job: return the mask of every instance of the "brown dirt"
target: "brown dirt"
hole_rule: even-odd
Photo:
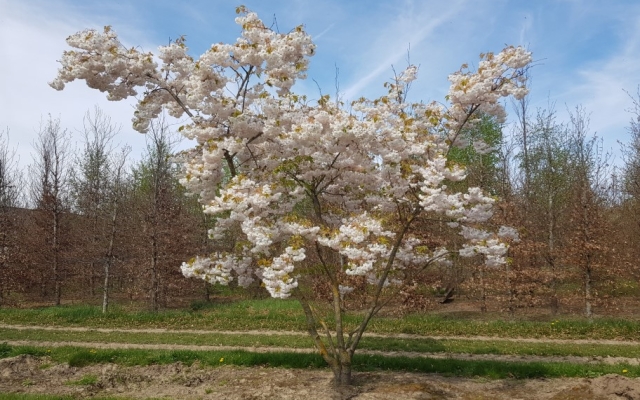
[[[204,367],[196,363],[191,366],[180,364],[127,367],[112,364],[94,365],[81,368],[70,367],[65,364],[52,364],[50,359],[23,355],[16,357],[0,360],[0,393],[41,393],[67,395],[83,398],[98,396],[120,396],[130,398],[211,399],[400,399],[465,399],[469,400],[510,399],[588,400],[593,399],[640,399],[640,379],[631,379],[616,375],[609,375],[593,379],[494,380],[445,377],[431,374],[382,372],[360,373],[355,374],[355,386],[338,391],[331,386],[331,373],[325,370],[294,370],[277,368]],[[82,385],[76,382],[89,377],[95,377],[94,382]]]

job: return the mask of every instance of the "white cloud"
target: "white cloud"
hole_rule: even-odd
[[[121,144],[129,143],[132,147],[132,156],[138,158],[145,146],[144,136],[132,131],[131,122],[134,101],[112,102],[107,101],[104,94],[88,88],[83,82],[72,82],[60,93],[47,85],[55,76],[59,65],[57,61],[66,47],[65,37],[88,26],[101,26],[93,16],[77,14],[60,2],[57,7],[42,7],[47,3],[12,1],[3,0],[1,5],[3,16],[0,24],[1,58],[10,62],[0,62],[0,85],[2,92],[0,99],[0,127],[10,129],[10,147],[16,147],[20,160],[20,169],[31,163],[32,146],[37,136],[41,121],[48,119],[48,113],[55,119],[60,117],[61,127],[73,132],[72,141],[74,145],[83,138],[77,130],[82,127],[82,120],[85,113],[97,105],[117,124],[122,125],[122,134],[115,140]],[[137,36],[136,29],[121,29]]]
[[[626,25],[623,29],[624,34],[617,50],[606,58],[596,60],[578,68],[574,72],[557,73],[558,86],[567,87],[565,91],[557,93],[551,93],[552,98],[556,98],[563,105],[558,104],[559,108],[566,106],[571,109],[577,105],[583,106],[590,116],[590,128],[592,132],[603,138],[605,149],[612,149],[615,154],[619,149],[618,141],[627,142],[626,132],[631,116],[627,111],[632,105],[627,91],[634,94],[640,82],[640,17],[633,20],[620,20]],[[566,119],[566,110],[559,109],[561,118]]]

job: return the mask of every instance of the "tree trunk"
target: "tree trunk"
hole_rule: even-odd
[[[349,360],[342,360],[337,362],[335,368],[332,365],[332,369],[334,376],[334,386],[338,387],[343,386],[348,386],[352,384],[352,376],[351,357],[349,357]]]
[[[117,201],[114,206],[114,209],[111,220],[111,232],[109,244],[105,266],[105,273],[103,291],[103,301],[102,312],[105,313],[107,312],[109,303],[109,286],[110,270],[113,263],[114,257],[113,253],[115,234],[116,236],[116,224],[118,209]]]
[[[211,293],[210,288],[210,283],[206,281],[204,281],[204,301],[208,303],[211,301],[211,296],[210,298]]]
[[[301,305],[305,314],[308,333],[314,341],[316,347],[320,354],[330,367],[334,375],[334,386],[338,387],[351,385],[352,357],[353,353],[345,349],[344,340],[339,340],[343,347],[338,347],[333,341],[327,328],[324,326],[327,334],[329,349],[322,340],[316,328],[317,322],[308,302],[303,299],[298,299]],[[341,332],[336,332],[337,337],[343,337]]]
[[[587,266],[585,273],[585,315],[591,320],[593,316],[592,311],[592,302],[591,304],[592,299],[591,286],[592,279],[591,268]]]
[[[484,278],[484,270],[483,266],[480,266],[479,271],[480,285],[481,295],[480,293],[481,306],[480,308],[482,313],[487,313],[486,290]]]
[[[92,299],[95,294],[95,281],[96,277],[94,273],[94,269],[96,268],[95,264],[93,261],[89,263],[89,294]]]
[[[59,215],[58,211],[54,207],[53,216],[53,236],[52,240],[53,254],[53,270],[54,286],[55,306],[59,306],[61,303],[61,287],[59,265],[59,247],[58,243],[59,221]]]
[[[584,289],[584,313],[588,318],[592,318],[593,314],[591,310],[591,271],[587,270],[585,274]]]
[[[159,309],[158,288],[159,287],[158,280],[158,258],[157,241],[154,234],[152,238],[151,274],[151,286],[150,291],[151,303],[151,307],[153,311],[157,311]]]
[[[103,314],[107,313],[108,309],[109,301],[109,280],[110,266],[111,262],[108,260],[105,264],[105,273],[103,291],[103,297],[102,312]]]
[[[515,292],[511,278],[511,269],[509,263],[506,263],[505,272],[506,272],[505,276],[507,284],[508,292],[508,310],[510,318],[514,318],[515,314]]]
[[[551,306],[552,314],[555,315],[559,312],[559,302],[557,292],[557,272],[555,260],[555,215],[553,210],[554,206],[553,197],[552,193],[548,193],[548,206],[547,210],[548,226],[548,244],[548,250],[547,261],[550,267],[552,276],[551,279],[551,288],[552,292],[551,301]]]

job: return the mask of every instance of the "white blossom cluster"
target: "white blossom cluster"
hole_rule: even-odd
[[[205,212],[216,216],[216,223],[209,235],[218,240],[233,228],[242,244],[236,254],[220,252],[182,264],[183,275],[225,284],[236,277],[242,286],[258,278],[273,297],[289,297],[299,284],[299,271],[307,266],[331,261],[321,256],[331,251],[339,261],[340,276],[364,276],[373,284],[388,273],[437,261],[447,262],[448,249],[431,248],[409,229],[412,220],[426,214],[439,214],[464,236],[469,243],[459,252],[464,255],[482,255],[487,265],[502,265],[507,247],[503,238],[514,239],[518,233],[505,227],[497,235],[474,228],[491,217],[494,200],[475,187],[464,193],[454,192],[446,183],[466,179],[465,167],[448,162],[447,153],[452,146],[465,145],[460,134],[463,127],[475,122],[478,111],[501,117],[505,114],[499,100],[507,96],[522,97],[527,91],[522,70],[531,60],[531,54],[519,47],[508,47],[500,53],[483,55],[476,72],[464,68],[449,77],[451,84],[447,106],[436,102],[411,104],[404,101],[411,82],[417,78],[418,67],[410,66],[387,85],[388,93],[380,98],[356,100],[348,110],[325,96],[313,102],[291,92],[296,80],[304,78],[310,57],[316,48],[301,26],[285,34],[273,32],[253,13],[240,6],[236,21],[243,31],[235,44],[215,44],[197,59],[190,56],[183,38],[160,48],[157,65],[152,54],[124,48],[110,27],[101,32],[90,30],[71,35],[66,41],[73,49],[64,53],[58,75],[51,85],[59,90],[75,79],[85,80],[89,86],[105,92],[112,101],[140,94],[133,122],[136,130],[146,132],[150,122],[164,110],[175,117],[188,116],[190,121],[178,130],[196,144],[183,155],[182,185],[200,198]],[[345,282],[337,282],[342,297],[354,290]],[[383,284],[400,283],[401,274],[390,274]],[[481,142],[473,144],[481,152],[488,148]]]
[[[218,283],[226,286],[233,278],[230,271],[235,271],[238,278],[238,284],[243,287],[250,285],[254,280],[250,273],[249,267],[252,260],[248,257],[238,257],[232,254],[224,253],[212,254],[213,257],[196,257],[188,262],[184,262],[181,266],[181,271],[185,277],[196,277],[213,284]]]

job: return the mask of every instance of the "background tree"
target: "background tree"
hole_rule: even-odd
[[[47,245],[35,248],[41,249],[39,253],[41,265],[50,265],[50,273],[42,272],[42,286],[44,295],[49,281],[53,281],[54,305],[60,305],[61,299],[61,290],[65,265],[64,254],[66,248],[63,243],[69,228],[65,218],[68,214],[70,204],[69,193],[69,135],[67,131],[61,129],[59,120],[49,118],[41,127],[34,145],[34,159],[29,171],[31,179],[31,200],[38,212],[38,225],[42,231],[41,236]]]
[[[118,220],[122,218],[123,203],[128,195],[128,188],[125,167],[130,148],[124,147],[117,157],[112,157],[109,177],[109,181],[106,204],[109,217],[107,229],[108,237],[104,263],[103,297],[102,302],[102,312],[107,313],[109,305],[110,284],[112,269],[116,260],[115,246],[118,233],[122,233],[122,227]]]
[[[538,249],[540,257],[533,257],[531,267],[539,271],[538,278],[550,290],[551,308],[553,313],[557,313],[559,308],[558,285],[563,276],[563,269],[559,263],[558,256],[562,251],[562,229],[567,226],[562,220],[569,203],[570,182],[571,176],[569,156],[569,146],[566,129],[562,124],[557,123],[554,109],[550,106],[549,110],[538,110],[535,123],[529,129],[529,141],[528,165],[524,172],[529,174],[529,183],[528,192],[524,194],[524,200],[529,204],[527,218],[525,222],[533,242],[532,247]]]
[[[109,220],[108,199],[110,187],[114,182],[110,181],[112,169],[117,167],[112,165],[112,141],[121,128],[112,124],[111,119],[96,107],[92,113],[88,110],[83,120],[83,128],[84,144],[83,151],[75,161],[75,167],[72,171],[70,183],[72,197],[74,204],[74,212],[78,213],[83,216],[87,230],[83,236],[86,240],[82,246],[82,255],[79,255],[83,262],[89,267],[85,269],[88,278],[87,286],[93,296],[100,272],[98,268],[104,263],[104,250],[109,240]]]
[[[621,229],[617,230],[620,234],[618,243],[622,244],[621,252],[625,257],[628,270],[633,271],[637,282],[640,282],[640,267],[637,262],[640,257],[640,88],[635,97],[630,96],[633,106],[631,110],[632,116],[628,129],[629,135],[629,141],[623,145],[623,164],[621,184],[622,192],[621,212],[623,216],[619,220]]]
[[[9,148],[9,130],[0,131],[0,305],[4,304],[4,294],[11,287],[16,286],[15,279],[22,275],[10,267],[16,264],[20,254],[20,242],[17,233],[20,225],[17,213],[15,209],[22,205],[20,189],[22,178],[17,166],[16,151]]]
[[[466,191],[471,187],[477,187],[494,196],[503,196],[505,173],[505,164],[501,162],[500,153],[503,143],[503,136],[502,125],[495,116],[487,115],[480,115],[476,123],[466,129],[462,133],[462,139],[469,143],[464,147],[453,147],[447,154],[449,161],[465,166],[468,175],[465,180],[459,183],[453,182],[448,184],[457,190]],[[509,280],[501,279],[494,279],[491,275],[505,273],[494,268],[487,270],[482,262],[473,261],[457,258],[449,269],[457,272],[455,287],[460,284],[467,294],[476,294],[480,303],[480,310],[486,313],[488,296],[498,295],[509,290],[504,284]],[[448,238],[448,242],[461,242],[460,238]],[[451,282],[446,285],[446,295],[451,292]]]
[[[584,299],[584,312],[587,317],[592,318],[593,314],[592,308],[595,297],[595,285],[597,279],[601,285],[606,279],[616,275],[616,264],[611,262],[611,253],[608,241],[612,231],[607,217],[606,206],[609,172],[608,156],[604,154],[597,137],[588,138],[588,126],[589,122],[584,109],[578,107],[571,115],[571,128],[570,132],[571,150],[571,170],[572,182],[570,216],[570,227],[567,231],[569,239],[569,244],[565,253],[565,262],[569,263],[577,268],[577,272],[581,275]]]
[[[185,213],[184,204],[187,200],[177,178],[177,167],[173,159],[173,148],[178,140],[163,121],[151,123],[147,138],[147,152],[142,161],[133,169],[135,209],[143,230],[144,240],[140,243],[139,256],[147,260],[144,264],[148,265],[147,272],[142,282],[148,283],[147,291],[151,309],[155,311],[159,309],[162,298],[166,299],[168,292],[167,287],[179,273],[177,267],[186,256],[185,252],[190,246],[186,245],[194,234],[200,236],[199,232],[192,230],[193,223]]]

